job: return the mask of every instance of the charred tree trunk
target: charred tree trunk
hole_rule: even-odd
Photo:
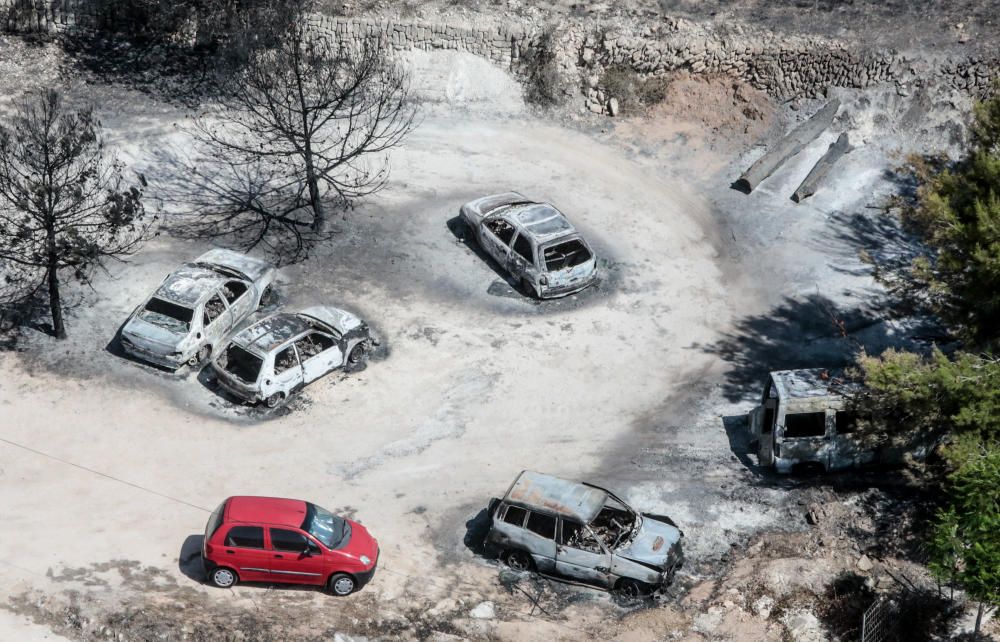
[[[47,285],[53,330],[53,335],[59,339],[65,339],[67,336],[63,319],[59,286],[57,260],[55,256],[50,256],[50,263],[47,276]]]
[[[977,615],[975,623],[974,632],[974,636],[977,640],[980,636],[980,633],[982,621],[984,613],[984,605],[985,603],[981,601],[978,606]]]
[[[818,137],[832,122],[840,106],[840,101],[834,98],[809,119],[799,125],[783,138],[771,149],[751,166],[732,186],[748,194],[787,160],[799,152],[807,145]]]
[[[845,132],[840,134],[837,140],[831,144],[827,151],[817,162],[806,177],[793,194],[791,198],[794,202],[798,203],[814,194],[819,184],[826,176],[835,163],[844,155],[850,152],[849,135]]]

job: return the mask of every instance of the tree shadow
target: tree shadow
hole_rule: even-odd
[[[202,557],[202,547],[204,540],[204,535],[200,534],[193,534],[186,537],[182,545],[178,558],[178,567],[181,573],[190,579],[203,584],[207,582],[207,577],[204,567]]]

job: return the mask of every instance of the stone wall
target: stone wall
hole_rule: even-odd
[[[861,88],[890,83],[903,95],[916,87],[931,84],[982,95],[993,86],[1000,70],[1000,57],[967,55],[931,61],[886,50],[873,50],[819,37],[790,37],[735,27],[725,33],[681,20],[658,22],[655,27],[638,27],[631,31],[619,25],[608,25],[580,19],[559,24],[541,25],[510,19],[481,17],[461,24],[431,24],[407,20],[352,18],[316,15],[309,19],[313,28],[325,37],[356,44],[372,39],[395,51],[414,49],[445,49],[467,51],[526,78],[532,75],[527,67],[542,60],[551,65],[570,95],[580,96],[588,81],[610,67],[626,68],[640,74],[658,75],[684,69],[696,74],[721,74],[737,77],[779,99],[821,95],[830,86]],[[0,0],[0,20],[6,15],[6,29],[51,30],[88,22],[94,0]],[[544,49],[548,56],[530,55]]]

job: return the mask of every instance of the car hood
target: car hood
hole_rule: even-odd
[[[363,525],[353,520],[348,520],[351,527],[351,537],[349,543],[340,550],[356,557],[363,555],[367,556],[370,560],[375,561],[378,550],[377,542]]]
[[[546,272],[550,286],[555,287],[563,286],[578,282],[583,279],[589,278],[595,275],[596,269],[596,259],[592,256],[590,259],[579,265],[566,269],[550,272]]]
[[[157,325],[148,322],[137,316],[133,316],[122,329],[122,334],[139,347],[154,353],[168,355],[173,352],[177,351],[177,346],[182,342],[186,335],[179,334]]]
[[[670,564],[673,548],[681,537],[681,532],[677,527],[647,515],[643,515],[642,524],[638,533],[628,546],[615,551],[616,555],[633,561],[666,569]]]
[[[361,320],[357,317],[349,312],[329,306],[314,306],[303,310],[298,314],[316,320],[331,327],[343,335],[358,327],[362,324]]]

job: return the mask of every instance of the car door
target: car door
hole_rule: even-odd
[[[343,364],[344,356],[337,339],[329,334],[317,331],[313,331],[295,342],[295,346],[302,363],[303,381],[307,384],[315,380],[334,369],[339,367]]]
[[[253,311],[253,304],[255,300],[254,293],[254,288],[247,282],[237,279],[233,279],[223,284],[222,293],[228,305],[232,319],[230,320],[233,326],[237,325]]]
[[[512,250],[509,256],[509,260],[507,268],[513,275],[519,278],[523,277],[529,272],[534,270],[535,262],[533,245],[527,235],[522,232],[517,234],[516,238],[511,246]]]
[[[219,290],[205,303],[203,310],[203,329],[204,334],[203,341],[208,344],[218,346],[232,326],[232,314],[222,294]]]
[[[573,579],[595,585],[607,587],[610,583],[611,554],[587,526],[571,520],[561,519],[558,545],[556,549],[556,570],[558,574]]]
[[[277,582],[309,584],[322,584],[325,580],[325,558],[319,545],[299,531],[282,528],[270,527],[269,531],[271,580]]]
[[[268,581],[270,573],[270,552],[265,548],[264,530],[262,526],[240,524],[230,526],[223,541],[223,553],[217,563],[235,568],[241,580],[246,581]]]
[[[487,253],[503,267],[508,270],[510,251],[510,244],[514,238],[516,229],[511,222],[502,216],[491,218],[484,220],[482,234],[483,246]]]
[[[555,572],[556,543],[555,541],[557,521],[554,516],[536,511],[529,511],[524,527],[525,535],[525,542],[528,549],[533,555],[537,570],[542,573],[551,574]]]
[[[273,369],[273,388],[287,394],[303,384],[303,374],[301,364],[293,343],[286,346],[275,353]]]

